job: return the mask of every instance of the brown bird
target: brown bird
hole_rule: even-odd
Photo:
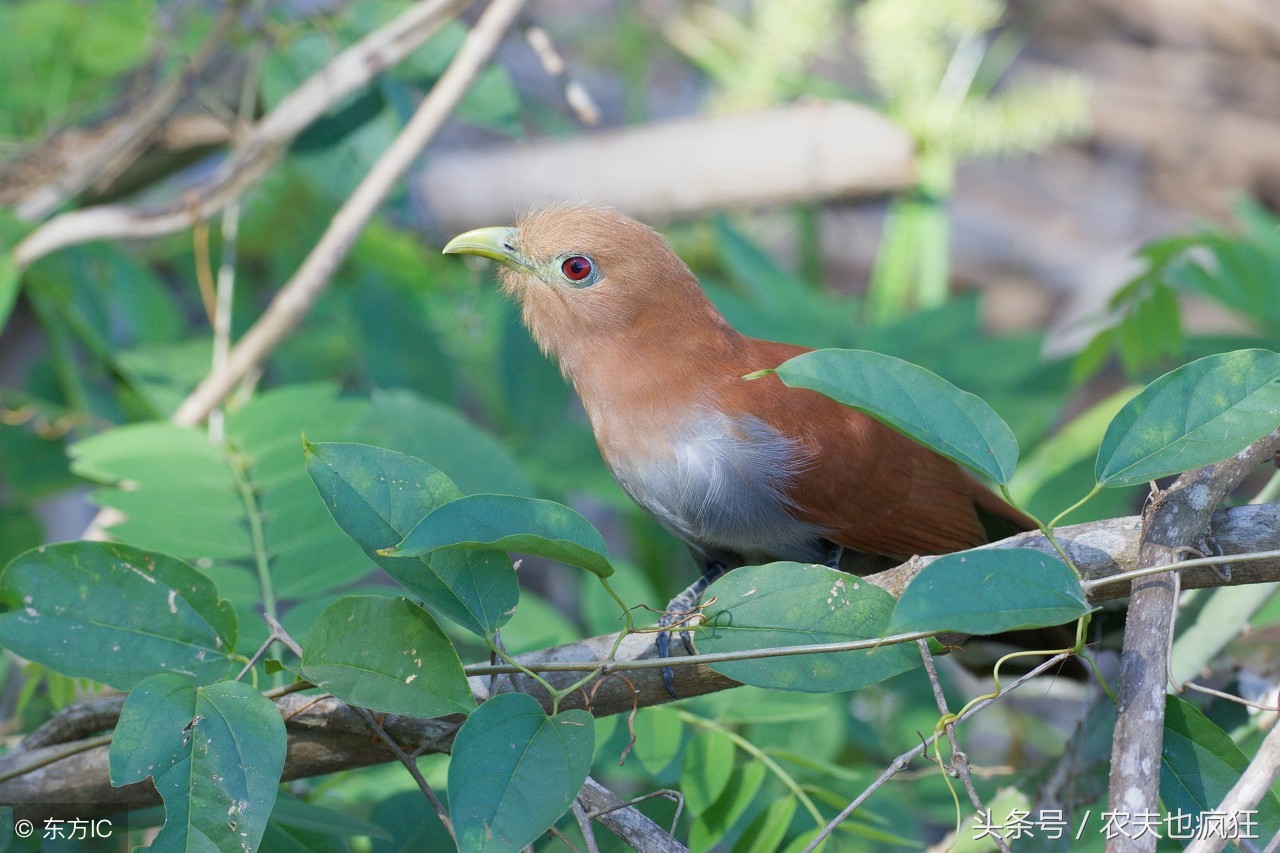
[[[995,495],[956,464],[872,418],[813,391],[788,388],[775,375],[747,382],[744,377],[808,351],[805,347],[750,338],[733,329],[705,295],[689,269],[654,230],[607,207],[577,206],[548,208],[523,217],[515,227],[478,228],[450,240],[443,252],[472,254],[499,260],[502,288],[522,303],[523,319],[541,349],[555,357],[582,400],[602,456],[622,489],[667,529],[686,543],[703,569],[702,577],[672,601],[662,625],[695,605],[708,584],[731,567],[781,560],[825,563],[864,572],[920,555],[956,552],[1034,526],[1031,520]],[[659,651],[666,657],[668,636],[659,635]]]

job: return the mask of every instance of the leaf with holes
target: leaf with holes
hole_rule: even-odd
[[[301,676],[347,703],[377,711],[427,718],[456,713],[468,713],[476,707],[456,650],[430,616],[421,608],[403,598],[376,596],[347,596],[333,603],[315,622],[302,641]]]
[[[25,552],[11,562],[0,577],[0,594],[11,609],[0,615],[0,645],[69,676],[87,677],[125,691],[150,674],[166,671],[179,673],[200,684],[215,681],[231,673],[238,629],[236,615],[228,602],[220,599],[213,583],[193,568],[170,556],[119,544],[87,541],[49,545]]]
[[[738,568],[712,584],[703,600],[716,599],[706,610],[707,625],[697,632],[697,647],[704,654],[800,645],[870,640],[888,635],[886,627],[894,602],[886,591],[846,573],[823,566],[795,563],[777,563]],[[915,646],[890,645],[872,649],[776,657],[711,664],[711,668],[730,678],[755,686],[803,692],[829,692],[862,688],[921,665]]]
[[[274,803],[285,760],[286,736],[283,720],[275,704],[243,682],[224,682],[199,688],[180,676],[162,673],[140,681],[126,700],[114,733],[109,758],[111,783],[118,787],[152,778],[165,803],[166,821],[150,848],[158,851],[204,849],[257,849]]]

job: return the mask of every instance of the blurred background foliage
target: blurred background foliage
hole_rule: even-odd
[[[295,637],[338,595],[389,585],[332,523],[302,469],[301,440],[370,442],[424,458],[465,491],[547,496],[578,508],[606,533],[622,567],[615,582],[625,600],[657,607],[692,578],[693,565],[677,543],[623,496],[601,463],[582,412],[554,366],[539,354],[485,268],[439,257],[437,234],[409,185],[369,225],[316,308],[229,406],[222,441],[162,423],[208,369],[211,335],[196,279],[223,251],[217,229],[138,243],[98,243],[60,251],[25,271],[19,305],[0,338],[0,564],[40,543],[77,537],[98,506],[123,511],[114,538],[181,556],[208,574],[238,610],[245,635],[266,637],[260,611],[278,613]],[[1032,513],[1049,518],[1090,489],[1096,444],[1109,418],[1146,380],[1205,353],[1276,344],[1280,331],[1280,233],[1268,199],[1238,201],[1232,218],[1211,203],[1180,209],[1182,232],[1139,247],[1108,301],[1050,332],[1041,315],[998,327],[990,319],[1004,291],[975,287],[963,246],[952,248],[974,231],[960,168],[969,157],[1038,150],[1087,131],[1090,65],[1024,79],[1021,56],[1042,63],[1058,43],[1047,36],[1088,18],[1057,3],[870,0],[866,4],[757,2],[594,4],[584,11],[556,1],[532,6],[617,123],[694,110],[733,111],[815,96],[854,98],[878,106],[916,141],[917,184],[897,198],[862,207],[887,223],[860,260],[838,255],[830,232],[848,206],[805,202],[780,211],[729,211],[663,227],[730,322],[747,334],[810,345],[873,349],[913,361],[987,400],[1014,428],[1025,452],[1012,492]],[[744,688],[638,714],[636,749],[620,768],[628,727],[617,719],[601,720],[596,774],[626,797],[702,778],[679,832],[696,849],[798,849],[814,824],[811,808],[831,815],[937,719],[926,682],[910,673],[861,694],[807,697]],[[1,5],[0,153],[19,168],[31,145],[88,145],[98,123],[179,71],[207,30],[211,9],[196,0],[12,0]],[[308,130],[243,203],[232,333],[241,334],[297,264],[458,48],[466,28],[458,21]],[[265,849],[428,849],[441,831],[401,767],[383,766],[288,784]],[[228,46],[226,79],[204,92],[197,110],[234,122],[222,92],[237,91],[245,73],[257,73],[256,111],[266,111],[339,50],[404,10],[400,0],[249,4],[255,23]],[[457,146],[582,132],[526,56],[514,49],[479,78],[440,145]],[[515,653],[619,628],[609,601],[577,572],[527,559],[521,569],[523,600],[502,637]],[[964,737],[972,757],[992,770],[978,782],[986,794],[1009,785],[1032,793],[1080,710],[1037,715],[1034,700],[992,709]],[[847,850],[910,849],[935,841],[953,824],[952,798],[936,772],[887,788],[841,830]],[[12,739],[95,687],[4,657],[0,720]],[[199,181],[219,160],[214,150],[118,194],[155,193]],[[1070,520],[1132,514],[1142,491],[1111,489]],[[1105,744],[1075,778],[1074,804],[1094,803],[1105,786]],[[1209,711],[1245,744],[1258,735],[1241,710],[1223,705]],[[957,699],[974,686],[964,672],[943,673]],[[441,781],[447,758],[422,759],[429,780]],[[673,813],[660,798],[643,807],[661,823]],[[1219,187],[1237,200],[1257,185]],[[1280,618],[1273,601],[1256,627]],[[1033,225],[1016,205],[1009,217]]]

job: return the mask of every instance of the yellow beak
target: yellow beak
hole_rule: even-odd
[[[536,276],[538,272],[520,250],[517,229],[513,227],[500,226],[480,228],[468,231],[453,238],[443,248],[443,254],[470,254],[495,260],[510,266],[520,268]]]

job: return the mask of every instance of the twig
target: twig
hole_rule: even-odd
[[[1108,801],[1110,810],[1125,815],[1158,812],[1159,775],[1150,769],[1159,766],[1163,734],[1165,696],[1169,673],[1168,638],[1173,629],[1176,605],[1174,580],[1168,575],[1158,575],[1134,581],[1124,635]],[[1222,462],[1183,474],[1169,489],[1154,494],[1143,514],[1144,523],[1137,568],[1175,563],[1178,549],[1192,544],[1206,533],[1215,509],[1243,478],[1260,464],[1271,459],[1280,447],[1280,430]],[[1152,833],[1135,833],[1135,838],[1123,833],[1109,842],[1112,853],[1146,853],[1155,849],[1156,839]]]
[[[18,216],[31,221],[45,218],[65,202],[93,184],[107,184],[121,173],[132,161],[164,119],[169,115],[187,91],[192,81],[203,72],[239,19],[240,13],[247,0],[231,0],[224,8],[181,73],[143,101],[135,115],[123,121],[86,154],[75,160],[61,176],[35,189],[14,208]]]
[[[1214,811],[1219,814],[1235,816],[1254,810],[1262,798],[1270,789],[1280,772],[1280,725],[1273,725],[1261,744],[1254,758]],[[1228,840],[1226,833],[1198,837],[1185,848],[1185,853],[1216,853],[1224,848]]]
[[[466,0],[426,0],[410,5],[402,14],[345,50],[282,99],[280,103],[241,139],[230,156],[207,182],[196,189],[197,201],[193,212],[184,199],[158,209],[144,210],[121,205],[100,205],[55,216],[21,241],[15,249],[14,259],[20,269],[61,248],[95,240],[151,238],[181,231],[193,225],[193,217],[210,218],[256,183],[267,173],[299,134],[347,96],[369,84],[379,73],[399,63],[466,5]]]
[[[948,722],[944,727],[951,749],[952,756],[950,767],[955,776],[960,779],[973,806],[980,814],[987,810],[972,782],[967,754],[961,750],[954,728],[954,723]],[[938,710],[944,719],[951,715],[932,655],[929,650],[928,642],[924,639],[916,641],[933,692]],[[995,843],[1000,850],[1009,853],[1009,846],[1003,838],[995,837]]]
[[[579,798],[575,798],[571,808],[584,840],[587,853],[600,853],[599,847],[594,834],[594,830],[589,817]]]
[[[524,33],[526,40],[538,58],[545,72],[560,85],[566,102],[584,125],[594,126],[599,123],[601,116],[599,109],[585,86],[569,74],[567,64],[555,47],[549,35],[545,29],[535,24],[529,24],[525,29]]]
[[[448,811],[422,775],[414,759],[404,752],[401,748],[367,709],[355,706],[350,706],[362,717],[408,771],[432,806],[451,838],[457,838]]]
[[[811,853],[845,820],[877,790],[935,742],[937,736],[930,736],[919,745],[895,758],[888,768],[834,818],[824,828],[804,849],[804,853]],[[960,724],[1028,681],[1068,659],[1070,654],[1060,653],[1042,663],[1019,678],[998,694],[974,704],[955,718],[954,725]]]
[[[673,837],[684,805],[683,795],[676,791],[666,789],[658,790],[624,802],[594,779],[589,776],[578,797],[588,810],[587,818],[600,822],[639,853],[688,853],[687,848]],[[664,830],[633,807],[637,804],[658,797],[670,799],[677,804],[670,832]]]
[[[415,159],[437,133],[506,34],[526,0],[494,0],[481,15],[450,64],[405,127],[372,168],[332,220],[328,228],[288,283],[283,287],[260,318],[231,350],[225,368],[206,377],[173,414],[173,423],[190,426],[201,421],[240,381],[267,357],[277,344],[300,322],[339,267],[359,233]]]

